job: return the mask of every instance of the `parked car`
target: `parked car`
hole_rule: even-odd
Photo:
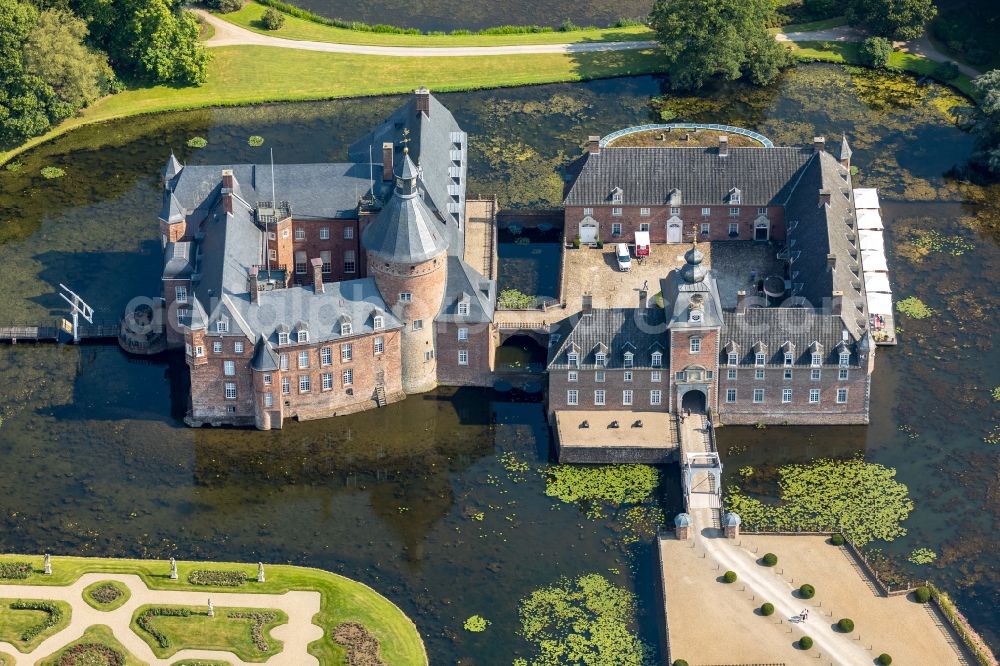
[[[625,272],[630,271],[632,266],[632,258],[627,244],[623,243],[618,243],[616,246],[616,256],[619,270]]]

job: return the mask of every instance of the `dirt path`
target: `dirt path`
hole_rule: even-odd
[[[108,625],[116,639],[135,656],[153,666],[167,666],[183,659],[224,660],[235,666],[253,666],[227,651],[182,649],[167,659],[157,658],[147,643],[130,628],[131,618],[138,607],[149,604],[205,606],[210,597],[216,608],[239,607],[280,609],[288,615],[288,623],[275,628],[271,633],[272,637],[284,643],[282,651],[265,662],[272,666],[318,666],[318,660],[307,652],[308,644],[322,637],[323,630],[312,623],[312,617],[320,611],[321,596],[319,592],[295,591],[279,595],[246,593],[207,593],[187,591],[150,590],[140,577],[133,575],[93,573],[84,575],[71,586],[0,585],[0,598],[60,600],[69,603],[72,609],[71,623],[64,629],[46,640],[28,655],[8,643],[0,642],[0,650],[14,654],[16,666],[26,666],[57,652],[61,648],[81,637],[87,628],[94,625]],[[83,600],[82,592],[91,583],[113,579],[127,586],[132,596],[122,607],[109,612],[94,609]]]
[[[961,72],[966,75],[973,78],[982,74],[979,70],[950,58],[936,48],[925,33],[920,38],[907,42],[894,42],[893,46],[898,50],[909,53],[922,56],[935,61],[944,62],[951,62],[956,65]]]

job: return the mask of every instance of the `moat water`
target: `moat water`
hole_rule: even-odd
[[[518,636],[517,601],[562,575],[598,572],[638,593],[641,604],[635,627],[651,644],[657,642],[653,555],[648,534],[634,544],[622,511],[598,520],[546,496],[540,468],[549,461],[551,441],[538,395],[465,389],[436,391],[372,413],[328,421],[290,424],[283,431],[190,430],[181,424],[186,398],[183,361],[175,356],[147,361],[128,358],[114,346],[21,345],[0,347],[0,550],[9,551],[290,562],[331,569],[371,584],[415,618],[434,664],[505,664],[530,649]],[[916,504],[904,537],[882,547],[908,575],[934,578],[957,598],[963,610],[995,647],[1000,637],[1000,445],[985,442],[999,425],[991,390],[1000,384],[995,328],[1000,188],[965,185],[949,175],[966,164],[973,142],[953,125],[948,108],[962,101],[938,86],[916,87],[910,78],[879,78],[829,66],[800,67],[768,90],[731,85],[667,103],[684,120],[723,122],[759,130],[779,144],[809,142],[814,134],[851,136],[859,185],[879,187],[885,205],[886,237],[896,297],[917,296],[936,312],[922,322],[902,318],[899,347],[878,350],[869,428],[724,428],[718,434],[728,475],[749,464],[763,474],[776,463],[858,454],[896,468]],[[129,297],[158,291],[159,250],[155,235],[159,171],[171,147],[188,164],[266,160],[269,146],[280,163],[344,159],[347,143],[398,104],[400,97],[160,114],[78,130],[22,156],[20,172],[0,171],[0,320],[34,320],[62,313],[56,284],[69,283],[105,316],[116,317]],[[441,96],[470,134],[470,192],[497,192],[503,206],[542,207],[559,203],[564,181],[561,166],[578,155],[585,136],[659,118],[661,81],[643,77]],[[677,470],[668,466],[656,501],[670,517],[679,507]],[[464,619],[479,612],[494,622],[483,635],[462,630]],[[905,556],[919,546],[939,553],[933,565],[911,566]],[[531,472],[511,473],[502,460],[507,453],[531,462]],[[49,164],[66,170],[64,179],[45,181],[37,172]],[[202,151],[186,148],[186,141],[197,134],[210,140]],[[250,134],[265,136],[265,149],[249,148]]]

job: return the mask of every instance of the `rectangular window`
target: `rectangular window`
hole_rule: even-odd
[[[468,328],[462,327],[458,329],[458,341],[468,341]]]
[[[782,403],[790,403],[792,400],[792,389],[787,388],[782,390]]]
[[[730,207],[729,212],[730,216],[733,217],[738,217],[739,215],[740,209],[737,207]]]
[[[639,231],[647,232],[651,229],[649,223],[642,223],[641,222]]]
[[[267,392],[264,396],[264,403],[263,403],[265,407],[273,407],[273,393]]]
[[[681,211],[680,207],[672,207],[671,206],[670,211],[671,216],[679,216],[681,212]]]
[[[225,398],[228,400],[235,400],[237,396],[237,390],[236,383],[231,382],[227,382],[224,384]]]
[[[701,234],[706,236],[710,234],[710,224],[708,223],[701,223],[700,228],[700,232]]]
[[[287,377],[283,377],[281,380],[281,390],[283,395],[290,395],[290,379]]]
[[[289,366],[288,354],[279,354],[279,366],[282,371],[288,370]]]
[[[755,372],[755,380],[764,380],[765,378],[765,370],[761,369],[756,369]]]
[[[229,376],[235,376],[236,373],[234,361],[228,360],[224,362],[224,375]]]
[[[605,381],[605,371],[596,371],[595,374],[595,382],[602,383]]]
[[[662,363],[662,353],[658,352],[654,352],[651,357],[651,363],[652,367],[656,368],[657,367],[661,367]]]
[[[309,375],[299,375],[299,393],[309,393],[311,390],[311,379]]]
[[[728,227],[729,231],[729,237],[735,237],[739,235],[739,223],[730,223]]]
[[[319,236],[320,240],[328,240],[330,237],[329,227],[321,227],[319,231]]]
[[[612,235],[618,237],[616,236],[621,236],[622,231],[622,227],[621,223],[612,223]]]
[[[323,373],[321,376],[321,391],[328,391],[333,388],[333,384],[332,373]]]
[[[655,370],[651,372],[651,382],[658,382],[662,381],[662,375],[661,371]]]
[[[622,203],[623,199],[623,196],[621,192],[615,192],[613,195],[612,199],[613,203]]]
[[[578,405],[578,390],[567,390],[567,405]]]
[[[691,337],[689,341],[689,347],[690,353],[699,353],[701,344],[701,337]]]
[[[599,389],[594,391],[594,405],[601,406],[605,405],[605,390]]]
[[[847,380],[849,375],[849,370],[846,368],[839,368],[838,375],[838,380]]]
[[[766,215],[767,211],[767,207],[758,207],[757,210],[757,214],[760,215]]]
[[[228,321],[223,320],[219,320],[216,324],[216,328],[217,332],[222,333],[228,332],[229,328],[228,325]]]
[[[841,352],[839,356],[839,366],[843,368],[849,366],[850,356],[850,352]]]
[[[725,401],[728,403],[735,403],[737,398],[737,389],[733,388],[729,388],[726,392],[726,397]]]
[[[711,208],[709,207],[704,207],[701,209],[701,213],[703,217],[709,217],[711,213]]]
[[[322,274],[330,274],[332,271],[332,252],[325,250],[320,252],[320,257],[322,264]]]
[[[811,355],[811,367],[820,367],[822,364],[822,354],[814,351]]]
[[[727,370],[727,379],[732,380],[736,380],[737,378],[737,369],[736,369],[731,368]]]
[[[468,316],[470,307],[468,303],[459,303],[457,309],[458,315],[463,316]]]
[[[298,353],[298,368],[302,369],[309,368],[310,362],[309,355],[309,351],[302,351]]]
[[[301,331],[297,331],[297,342],[302,343],[308,342],[309,338],[309,334],[308,331],[304,331],[300,330]]]
[[[423,323],[421,319],[417,319],[412,322],[412,330],[417,331],[422,330],[423,326]]]
[[[660,389],[655,389],[650,391],[650,405],[660,405],[662,398],[662,393]]]
[[[755,366],[764,366],[766,359],[766,354],[762,352],[755,353]]]
[[[810,389],[809,394],[809,404],[818,404],[820,401],[820,389]]]
[[[788,368],[785,368],[783,374],[783,378],[786,380],[792,380],[793,378],[793,373],[792,369]]]
[[[282,237],[288,239],[290,234],[290,230],[288,228],[284,228],[282,233]]]
[[[184,304],[188,302],[187,288],[184,286],[176,286],[175,289],[175,298],[176,302]]]
[[[382,354],[384,351],[384,339],[381,335],[374,338],[374,354]]]
[[[356,264],[356,256],[354,250],[346,250],[344,253],[344,272],[348,274],[352,274],[356,272],[357,265]]]
[[[408,292],[401,292],[399,295],[399,300],[402,302],[408,303],[412,301],[412,293]]]
[[[649,216],[650,214],[650,208],[646,207],[642,207],[641,209],[640,207],[640,216]]]
[[[238,354],[242,354],[244,351],[244,343],[240,341],[236,341],[234,344],[234,353]]]
[[[263,384],[269,387],[272,383],[272,377],[271,373],[265,373],[263,376]]]
[[[753,403],[764,403],[764,389],[753,389]]]
[[[592,216],[593,214],[593,208],[584,208],[583,211],[583,215],[586,216]]]
[[[601,352],[600,352],[596,354],[595,355],[595,362],[598,364],[605,364],[606,362],[606,354]]]
[[[844,388],[838,388],[837,393],[836,402],[839,404],[843,404],[847,402],[848,394],[848,389]]]
[[[428,350],[430,351],[425,351],[425,361],[429,361],[433,359],[434,357],[434,351],[432,350]]]
[[[214,342],[213,343],[213,353],[221,353],[223,350],[223,345],[221,341],[216,341]]]
[[[326,366],[332,364],[332,349],[329,347],[322,347],[320,353],[321,365]]]
[[[623,357],[623,361],[624,367],[629,368],[633,367],[634,361],[634,355],[630,352],[626,352]]]
[[[579,363],[579,358],[578,354],[574,353],[569,353],[567,356],[567,360],[568,364],[578,367]]]
[[[458,350],[458,365],[468,365],[468,350]]]
[[[623,406],[631,406],[633,403],[633,390],[623,390]]]
[[[729,352],[727,356],[727,364],[730,366],[738,366],[738,352]]]
[[[268,252],[268,256],[270,260],[275,261],[277,258],[277,254],[275,249],[269,249]]]
[[[789,366],[793,365],[793,354],[790,352],[784,352],[784,365]]]
[[[577,382],[578,380],[578,372],[576,371],[569,371],[567,375],[567,381],[570,382]]]
[[[612,210],[612,215],[615,216],[621,216],[622,214],[622,208],[618,207],[613,207]]]
[[[307,273],[308,263],[306,251],[296,251],[294,254],[295,270],[296,274],[302,275]]]
[[[354,235],[354,230],[352,226],[345,226],[343,232],[343,238],[348,240],[353,239]]]
[[[813,381],[817,381],[821,380],[821,369],[817,368],[812,368],[810,374],[810,379]]]
[[[384,317],[380,316],[374,316],[373,319],[373,328],[376,332],[384,329]]]
[[[305,240],[305,229],[301,227],[294,230],[294,236],[297,241]]]
[[[626,371],[624,372],[624,376],[623,378],[624,382],[632,382],[633,380],[633,375],[632,371]]]
[[[349,343],[341,345],[341,358],[342,362],[347,362],[352,360],[353,354],[353,347],[352,343]]]

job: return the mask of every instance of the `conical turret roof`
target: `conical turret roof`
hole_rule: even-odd
[[[175,176],[183,169],[183,165],[179,162],[171,150],[170,156],[163,170],[163,174],[164,180],[170,180]]]
[[[367,252],[389,261],[404,263],[420,263],[444,253],[449,245],[443,234],[443,228],[423,199],[417,187],[419,170],[407,153],[397,177],[395,190],[376,220],[365,229],[362,240]]]

